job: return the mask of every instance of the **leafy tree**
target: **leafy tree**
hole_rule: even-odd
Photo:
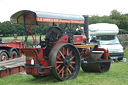
[[[128,30],[128,16],[127,16],[124,14],[122,14],[120,18],[120,23],[119,28],[121,29]]]
[[[118,29],[123,29],[128,30],[128,14],[121,14],[121,12],[119,12],[116,10],[112,10],[109,16],[100,16],[96,15],[89,17],[89,24],[102,23],[111,23],[115,24],[120,28]]]
[[[13,25],[15,26],[15,30],[16,32],[15,33],[19,35],[17,36],[23,36],[24,34],[24,30],[25,30],[23,26],[18,24],[15,24],[17,25]]]
[[[122,29],[128,30],[128,18],[127,14],[122,14],[116,10],[112,10],[114,11],[111,11],[110,18],[111,18],[113,23],[117,25],[118,25],[119,28]]]

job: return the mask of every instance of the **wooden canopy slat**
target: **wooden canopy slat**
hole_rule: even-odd
[[[18,58],[10,60],[0,62],[0,67],[7,66],[12,67],[21,66],[19,65],[24,65],[25,63],[25,57],[22,57]]]

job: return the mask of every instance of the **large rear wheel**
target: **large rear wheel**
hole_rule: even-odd
[[[80,56],[78,51],[73,45],[69,44],[62,44],[55,46],[52,50],[49,56],[50,65],[53,66],[51,70],[52,75],[57,79],[63,81],[76,78],[76,76],[77,76],[80,69]]]

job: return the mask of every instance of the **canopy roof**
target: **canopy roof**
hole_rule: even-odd
[[[37,25],[39,23],[50,22],[65,23],[73,23],[80,24],[84,24],[84,17],[81,15],[76,15],[68,14],[54,13],[48,12],[34,11],[26,10],[22,10],[20,11],[19,11],[15,13],[10,17],[10,21],[13,23],[19,24],[23,24],[24,22],[24,17],[23,17],[24,15],[26,19],[31,19],[29,18],[36,20]]]

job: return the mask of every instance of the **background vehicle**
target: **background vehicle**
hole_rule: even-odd
[[[115,59],[122,60],[124,56],[124,53],[123,48],[118,39],[116,35],[118,34],[119,30],[120,29],[116,26],[118,25],[106,23],[96,23],[98,24],[93,24],[89,25],[90,40],[95,37],[98,39],[99,43],[98,47],[99,46],[101,48],[103,48],[108,49],[110,58],[113,59]]]
[[[102,48],[98,48],[97,44],[91,44],[87,43],[88,35],[88,16],[74,15],[64,14],[54,13],[44,12],[25,10],[21,10],[12,15],[10,19],[12,23],[20,24],[24,24],[26,30],[26,24],[27,24],[29,28],[27,33],[25,30],[26,38],[27,38],[29,33],[32,35],[34,44],[35,44],[34,48],[26,48],[20,49],[25,53],[26,57],[26,62],[25,66],[26,70],[26,73],[35,77],[36,78],[40,78],[46,76],[52,75],[57,79],[63,81],[72,79],[76,78],[79,72],[81,66],[84,72],[106,72],[109,70],[110,66],[111,60],[108,55],[108,51],[107,50]],[[45,39],[43,42],[41,39],[40,37],[40,48],[37,48],[36,35],[36,25],[45,25],[49,26],[49,29],[46,34]],[[75,24],[79,24],[84,26],[85,33],[84,33],[80,35],[74,35],[74,33],[72,29],[74,25]],[[33,35],[31,31],[31,26],[34,25],[35,29],[35,34]],[[59,23],[63,23],[64,25],[59,26]],[[65,32],[66,29],[68,29],[68,32]],[[58,23],[58,26],[54,24]],[[26,42],[28,40],[26,39],[25,39]],[[91,48],[90,49],[90,50],[87,49]]]
[[[0,42],[0,61],[3,61],[16,58],[24,55],[21,51],[20,49],[25,47],[23,46],[22,42],[21,42],[17,40],[12,41],[14,42],[3,43],[5,42]]]

